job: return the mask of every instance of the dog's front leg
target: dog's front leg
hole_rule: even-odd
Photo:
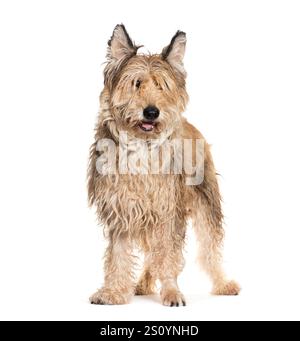
[[[152,242],[151,254],[151,259],[149,269],[151,276],[160,280],[161,286],[160,294],[163,305],[176,307],[186,305],[185,299],[178,286],[177,282],[177,278],[183,268],[184,262],[182,251],[184,243],[184,234],[175,232],[171,233],[166,226],[160,230],[164,231],[163,235],[159,238]]]
[[[109,244],[106,251],[105,258],[105,278],[103,287],[100,289],[90,297],[90,302],[93,304],[127,304],[134,293],[134,284],[132,250],[131,242],[126,235],[118,235],[115,239],[112,234],[109,239]]]
[[[183,295],[180,291],[177,282],[177,276],[171,277],[162,276],[160,279],[161,283],[161,289],[160,293],[163,305],[172,307],[184,306],[187,304]]]

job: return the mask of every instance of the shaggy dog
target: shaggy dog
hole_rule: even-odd
[[[96,126],[95,143],[91,146],[88,176],[88,191],[90,204],[95,205],[99,221],[104,227],[108,243],[105,255],[105,277],[103,287],[90,297],[90,302],[96,304],[127,304],[133,295],[148,295],[154,292],[157,279],[161,284],[160,296],[163,304],[167,306],[179,306],[187,304],[178,287],[177,278],[184,266],[183,251],[187,221],[191,219],[199,245],[199,261],[212,280],[214,295],[237,295],[239,291],[238,283],[226,280],[221,264],[221,254],[223,235],[221,201],[216,173],[208,145],[199,131],[182,116],[188,100],[185,84],[186,73],[183,66],[183,60],[186,43],[186,33],[179,31],[175,34],[169,45],[164,48],[161,54],[147,55],[137,53],[139,47],[134,44],[123,25],[117,25],[108,44],[107,62],[104,72],[104,88],[100,97],[100,115]],[[159,171],[146,173],[131,171],[124,172],[107,160],[103,162],[104,150],[98,145],[99,141],[112,141],[118,148],[111,151],[120,166],[123,159],[122,150],[127,148],[127,153],[132,156],[139,155],[136,162],[137,168],[141,163],[141,149],[143,155],[155,145],[158,149],[177,139],[193,140],[190,150],[185,147],[183,156],[178,152],[171,152],[168,165],[174,165],[175,161],[191,158],[193,164],[197,162],[203,166],[203,175],[200,181],[188,181],[188,173],[175,171],[164,172],[161,165],[165,159],[160,151],[158,155]],[[135,281],[134,271],[135,259],[132,251],[136,246],[144,252],[144,269],[138,282]],[[202,141],[203,151],[195,151],[196,141]],[[121,140],[121,135],[126,132],[127,140]]]

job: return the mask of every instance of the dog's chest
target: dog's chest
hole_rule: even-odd
[[[125,206],[138,206],[143,209],[161,213],[165,212],[166,213],[173,210],[175,201],[179,190],[178,181],[179,179],[173,175],[155,175],[149,174],[145,175],[137,174],[138,175],[129,174],[127,175],[120,175],[114,189],[118,196]]]
[[[158,228],[167,224],[172,224],[177,213],[179,193],[180,189],[179,178],[173,175],[128,175],[121,175],[109,176],[102,178],[100,200],[98,210],[102,218],[102,221],[107,223],[107,225],[115,229],[130,230],[132,234],[139,234],[142,230],[146,231],[150,231],[154,228]]]
[[[170,174],[170,172],[162,172],[162,168],[154,163],[154,169],[150,161],[152,156],[148,149],[143,143],[139,146],[136,144],[131,144],[125,151],[118,149],[117,156],[117,161],[118,167],[114,167],[113,172],[100,177],[99,190],[99,196],[100,200],[99,211],[104,219],[107,217],[112,221],[112,225],[117,226],[116,221],[121,220],[123,226],[130,226],[130,231],[138,231],[156,226],[164,225],[168,222],[172,221],[176,215],[176,210],[182,196],[182,179],[180,175]],[[164,162],[164,171],[169,169]],[[159,154],[155,154],[160,159]]]
[[[159,142],[156,145],[152,143],[151,147],[142,141],[136,140],[134,142],[130,141],[126,146],[124,154],[122,146],[119,150],[119,171],[125,171],[125,174],[118,174],[120,187],[117,189],[122,191],[120,192],[126,191],[129,199],[132,195],[137,200],[142,202],[157,211],[167,208],[170,201],[174,203],[176,195],[179,177],[173,174],[170,174],[172,159],[166,160],[162,165],[161,151]]]

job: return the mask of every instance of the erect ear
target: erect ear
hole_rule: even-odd
[[[138,47],[134,45],[134,44],[126,30],[125,26],[122,24],[116,26],[114,30],[111,38],[108,42],[108,58],[118,60],[120,60],[126,57],[130,57],[136,54]]]
[[[184,74],[185,74],[185,71],[183,65],[183,60],[185,52],[186,42],[186,35],[185,33],[181,31],[177,31],[175,35],[173,37],[169,45],[164,48],[161,54],[162,58],[168,62],[172,67]]]

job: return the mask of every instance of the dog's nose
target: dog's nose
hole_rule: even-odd
[[[159,115],[159,109],[157,107],[153,106],[149,106],[145,108],[143,112],[144,117],[149,120],[153,120],[156,119]]]

